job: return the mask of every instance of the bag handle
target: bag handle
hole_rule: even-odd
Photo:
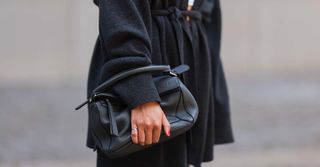
[[[160,72],[166,72],[171,75],[176,76],[188,70],[189,68],[189,66],[185,64],[183,64],[178,66],[173,69],[170,68],[170,65],[152,65],[136,68],[127,70],[116,74],[98,86],[93,90],[90,99],[89,99],[81,104],[77,107],[74,109],[77,110],[79,109],[86,104],[91,102],[96,95],[103,90],[104,90],[111,86],[117,82],[130,76],[133,75],[145,72],[153,72],[151,73]]]
[[[169,65],[148,65],[150,66],[146,66],[132,69],[121,72],[117,74],[116,74],[97,87],[92,91],[93,94],[101,92],[101,91],[106,89],[111,86],[117,82],[126,78],[133,75],[140,74],[138,73],[150,72],[154,73],[155,72],[164,72],[169,71],[171,70]]]

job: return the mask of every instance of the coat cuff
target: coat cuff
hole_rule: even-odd
[[[152,74],[150,73],[143,73],[139,74],[133,75],[118,82],[114,85],[112,86],[112,90],[127,104],[130,109],[132,109],[136,107],[141,104],[148,102],[155,101],[160,103],[161,99],[154,83],[152,79]]]

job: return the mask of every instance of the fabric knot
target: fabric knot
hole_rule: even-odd
[[[171,6],[166,9],[154,9],[151,11],[152,15],[161,16],[167,16],[171,19],[177,20],[181,20],[180,19],[185,21],[186,20],[184,16],[188,16],[191,17],[196,20],[201,20],[202,18],[202,13],[200,11],[194,10],[182,10],[175,6]]]
[[[182,14],[182,11],[178,8],[175,6],[171,6],[166,9],[169,11],[169,17],[171,17],[171,19],[174,19],[178,20],[183,19],[181,20],[185,19]]]
[[[189,38],[190,43],[192,43],[192,36],[191,32],[186,25],[187,21],[186,17],[184,16],[190,16],[193,20],[197,21],[201,20],[201,12],[196,10],[180,10],[178,7],[174,6],[169,6],[168,8],[164,9],[152,9],[151,12],[153,16],[164,16],[168,17],[173,27],[176,38],[176,41],[178,49],[180,60],[180,64],[184,64],[185,63],[184,56],[184,31],[187,35],[188,40]],[[182,74],[181,78],[184,83],[185,83],[185,74]]]

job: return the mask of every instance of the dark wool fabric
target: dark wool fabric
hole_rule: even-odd
[[[190,70],[184,74],[184,82],[195,97],[198,103],[200,112],[196,123],[188,132],[178,136],[173,139],[121,158],[110,159],[97,150],[97,166],[120,167],[128,166],[137,167],[186,167],[190,164],[200,167],[202,162],[207,162],[213,160],[214,145],[234,142],[230,118],[228,90],[220,57],[221,25],[221,14],[219,0],[195,0],[194,10],[202,12],[202,19],[194,18],[189,22],[184,19],[179,18],[179,10],[187,9],[187,0],[94,0],[95,4],[99,7],[99,33],[92,57],[89,71],[87,87],[87,99],[96,86],[117,73],[129,69],[154,64],[167,64],[174,67],[182,63],[178,55],[183,55],[185,64],[190,65]],[[131,109],[148,101],[161,101],[152,79],[152,74],[144,73],[123,80],[112,87],[112,91],[119,95]],[[151,10],[160,9],[166,9],[176,7],[175,13],[165,16],[153,15]],[[90,128],[88,123],[87,138],[87,147],[94,148],[95,144],[92,138]],[[184,34],[178,38],[177,33],[180,29]],[[183,53],[178,49],[181,45]]]

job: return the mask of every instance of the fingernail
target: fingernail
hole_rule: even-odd
[[[170,129],[168,132],[168,136],[170,136]]]

